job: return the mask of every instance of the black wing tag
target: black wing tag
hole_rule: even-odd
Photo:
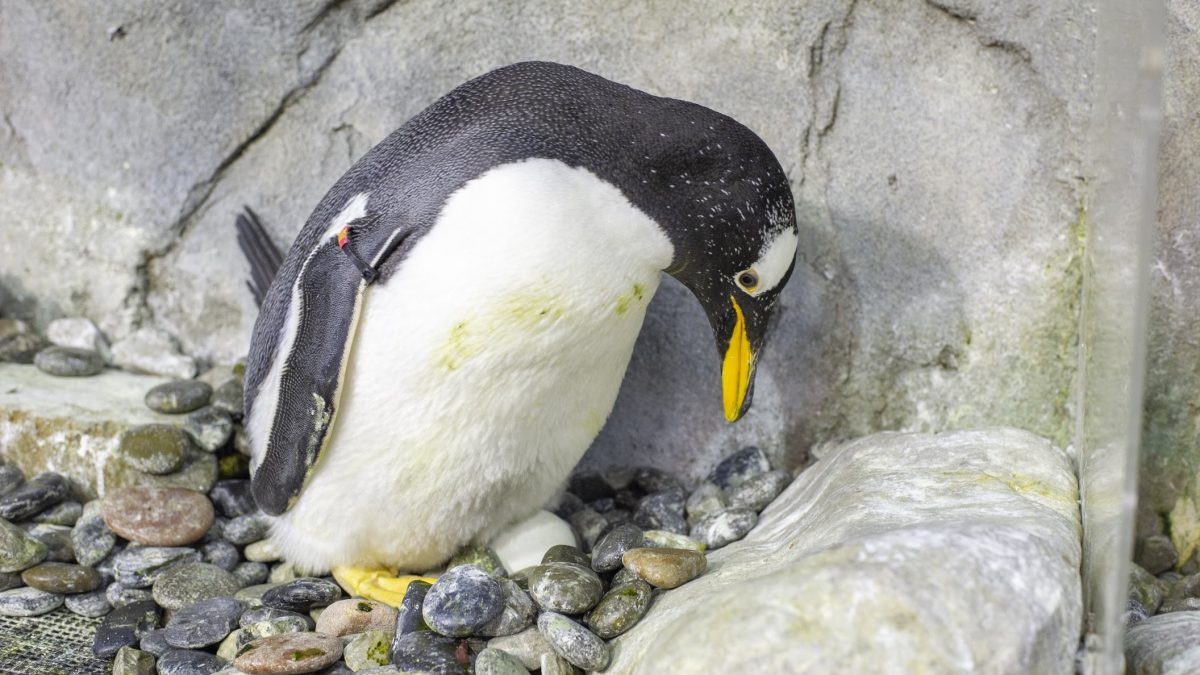
[[[290,508],[310,478],[336,420],[339,399],[365,289],[379,278],[379,267],[404,239],[405,231],[382,228],[378,218],[370,215],[350,222],[338,234],[317,243],[302,266],[293,287],[283,344],[278,347],[277,358],[283,359],[266,450],[254,474],[252,486],[256,502],[266,512],[275,516]]]

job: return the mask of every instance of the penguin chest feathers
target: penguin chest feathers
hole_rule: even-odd
[[[557,489],[603,425],[612,408],[648,304],[674,251],[662,228],[627,200],[618,188],[587,171],[552,160],[532,159],[495,167],[451,194],[432,228],[416,244],[391,277],[367,290],[350,352],[338,413],[327,447],[295,506],[276,521],[274,532],[287,557],[313,570],[351,562],[417,567],[435,565],[467,542],[483,541],[500,528],[538,508]]]

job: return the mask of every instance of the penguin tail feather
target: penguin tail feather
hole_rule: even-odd
[[[261,307],[268,289],[282,262],[282,255],[272,241],[257,216],[248,206],[243,206],[244,211],[236,216],[235,223],[238,244],[250,267],[250,278],[245,283],[254,296],[258,306]]]

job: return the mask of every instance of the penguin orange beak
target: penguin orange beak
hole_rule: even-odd
[[[743,311],[735,299],[730,296],[735,316],[735,323],[723,358],[722,369],[722,385],[724,414],[727,421],[732,423],[740,419],[749,408],[751,386],[753,382],[756,356],[747,331],[746,320]]]

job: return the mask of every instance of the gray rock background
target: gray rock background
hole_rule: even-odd
[[[1086,126],[1092,47],[1090,3],[1074,0],[996,4],[963,0],[823,0],[692,4],[551,2],[335,2],[109,3],[79,6],[0,0],[0,268],[3,311],[41,324],[58,315],[82,314],[95,320],[115,342],[141,325],[164,329],[201,360],[225,363],[243,354],[255,311],[230,223],[242,203],[256,208],[284,247],[325,190],[358,156],[398,125],[461,81],[507,62],[535,58],[571,63],[655,93],[694,100],[737,117],[766,138],[791,176],[802,216],[802,258],[783,301],[784,315],[762,364],[753,412],[739,425],[726,425],[720,415],[717,357],[700,307],[672,282],[656,298],[617,409],[587,460],[594,464],[635,461],[703,473],[721,453],[752,441],[798,465],[814,442],[858,436],[879,429],[939,430],[997,424],[1018,425],[1065,444],[1071,429],[1083,233],[1082,129]]]

